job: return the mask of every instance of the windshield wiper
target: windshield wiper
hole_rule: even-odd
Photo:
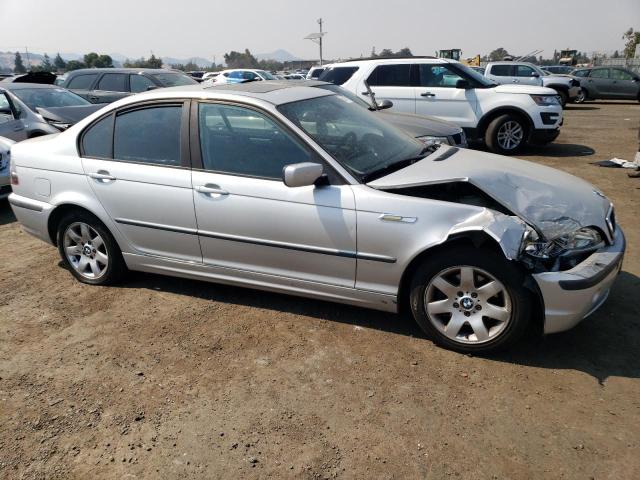
[[[363,183],[367,183],[409,166],[423,159],[436,150],[441,145],[437,144],[425,146],[418,155],[410,158],[404,159],[374,170],[363,175],[361,179]]]

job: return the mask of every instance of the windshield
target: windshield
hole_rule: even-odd
[[[161,83],[165,87],[180,86],[196,84],[199,83],[191,77],[184,74],[178,73],[155,73],[150,74]]]
[[[62,107],[73,106],[90,105],[90,102],[72,92],[62,88],[27,88],[12,90],[12,93],[17,97],[33,111],[38,107],[46,108],[51,107]]]
[[[266,80],[277,80],[277,78],[273,75],[270,73],[263,70],[256,70],[256,74],[257,73]]]
[[[486,88],[493,87],[498,84],[483,75],[477,71],[467,66],[462,64],[456,63],[448,65],[459,71],[469,77],[474,81]]]
[[[373,172],[386,170],[395,164],[417,159],[423,152],[424,145],[372,114],[343,95],[332,95],[285,104],[278,107],[281,113],[307,133],[360,181],[366,181]]]

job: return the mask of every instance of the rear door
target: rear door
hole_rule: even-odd
[[[81,136],[82,163],[88,181],[101,204],[137,253],[200,263],[202,259],[198,239],[192,192],[190,164],[188,150],[188,109],[182,101],[166,102],[157,102],[135,105],[108,115],[90,126]]]
[[[0,91],[0,136],[8,138],[15,141],[20,141],[27,138],[27,131],[23,122],[20,118],[20,113],[16,110],[15,106],[9,97],[5,92]]]
[[[609,68],[594,68],[591,72],[586,82],[588,86],[590,97],[597,98],[612,98],[612,88]]]
[[[104,73],[93,90],[89,94],[88,99],[93,103],[110,103],[130,95],[128,75],[123,73]]]
[[[515,78],[515,69],[513,64],[493,64],[488,66],[485,72],[485,76],[491,79],[500,84],[519,83],[519,79]]]
[[[617,68],[611,68],[611,76],[612,84],[611,95],[621,99],[639,99],[638,95],[640,90],[640,83],[637,77],[625,70]]]
[[[141,74],[129,74],[129,84],[131,93],[139,93],[154,89],[158,87],[152,80]]]
[[[406,113],[416,113],[416,99],[414,90],[411,79],[411,64],[407,63],[380,65],[376,66],[366,80],[371,89],[374,93],[377,100],[382,100],[386,99],[393,102],[393,110]],[[358,90],[357,94],[364,97],[368,101],[368,93],[363,81]]]
[[[89,100],[89,96],[93,86],[95,84],[98,77],[98,73],[88,73],[86,74],[80,74],[71,76],[65,83],[64,87],[70,90],[82,97]]]
[[[445,64],[414,64],[418,74],[418,86],[414,88],[414,95],[416,99],[416,113],[420,115],[430,115],[450,121],[464,128],[472,128],[477,126],[477,100],[475,89],[469,88],[457,88],[457,82],[464,79],[453,70]]]

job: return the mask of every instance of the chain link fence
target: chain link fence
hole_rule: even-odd
[[[594,66],[605,66],[614,67],[614,66],[626,68],[640,74],[640,58],[636,57],[627,59],[628,58],[599,58],[597,56],[594,60]]]

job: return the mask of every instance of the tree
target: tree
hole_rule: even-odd
[[[63,59],[59,53],[58,52],[56,56],[54,59],[54,63],[53,63],[57,70],[62,70],[66,68],[66,63]]]
[[[188,63],[184,65],[184,70],[187,71],[192,71],[199,70],[199,66],[195,63],[193,61],[189,61]]]
[[[148,68],[158,68],[156,69],[162,68],[163,63],[161,58],[156,57],[153,53],[148,60],[147,62],[148,66]]]
[[[387,48],[382,50],[381,51],[379,55],[381,57],[393,57],[394,55],[393,51],[390,49]]]
[[[397,56],[402,57],[413,57],[413,55],[409,47],[405,47],[396,52],[396,54]]]
[[[15,52],[14,63],[14,73],[20,74],[25,73],[27,71],[23,63],[22,58],[19,52]]]
[[[224,54],[225,62],[228,68],[258,68],[259,64],[258,60],[252,55],[247,48],[244,53],[233,51]]]
[[[70,60],[70,61],[66,63],[66,70],[68,71],[79,70],[77,69],[87,68],[86,64],[80,61],[74,60]]]
[[[615,50],[612,56],[612,58],[616,58],[616,59],[620,57],[619,51],[617,50]]]
[[[491,52],[489,55],[489,61],[499,61],[503,59],[504,57],[511,56],[508,52],[507,50],[502,47],[499,47]]]
[[[162,68],[162,60],[154,55],[152,54],[147,60],[143,57],[133,61],[128,59],[124,62],[123,66],[126,68]],[[173,68],[180,69],[184,70],[184,66],[180,65],[178,66],[172,65]]]
[[[623,34],[622,39],[626,41],[625,45],[624,54],[625,58],[631,58],[635,56],[636,47],[640,41],[640,31],[634,31],[633,28],[630,28]]]
[[[42,71],[49,72],[53,71],[55,69],[54,68],[47,53],[45,53],[43,59],[42,63],[40,67]]]
[[[108,55],[100,55],[95,52],[91,52],[84,55],[84,63],[87,68],[113,68],[113,63],[112,58]]]

